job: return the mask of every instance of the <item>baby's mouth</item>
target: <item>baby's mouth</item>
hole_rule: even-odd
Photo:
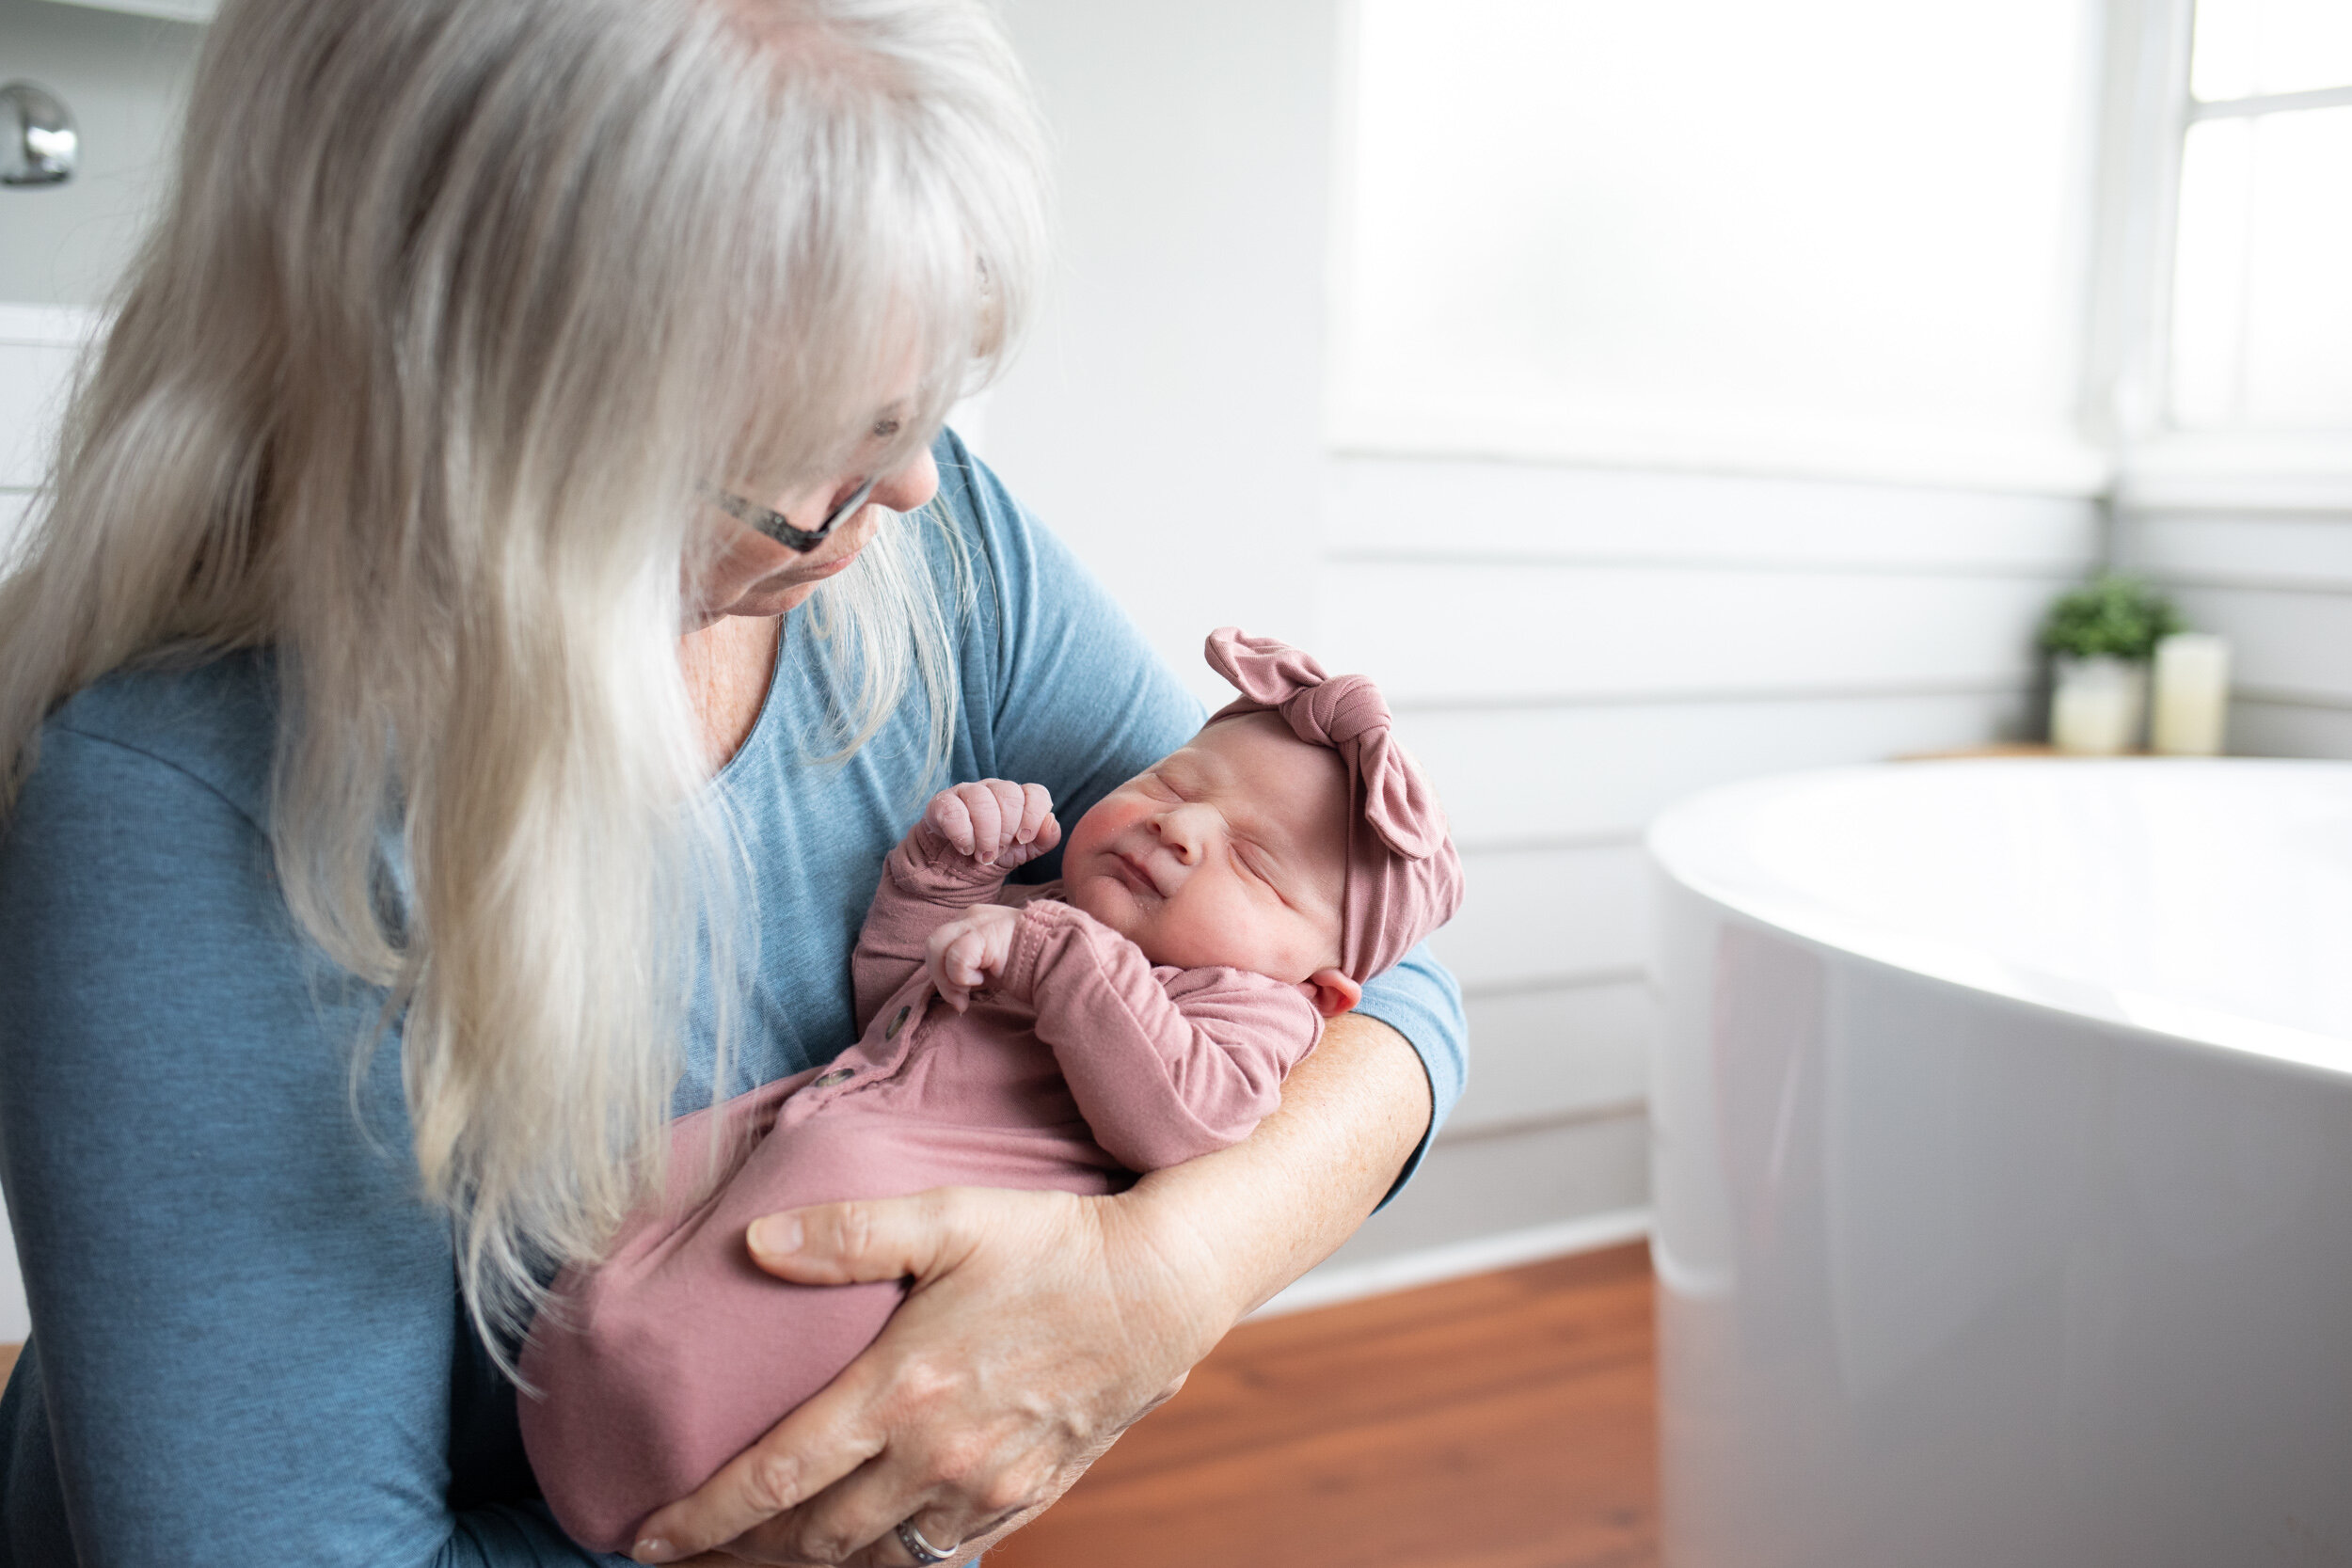
[[[1135,892],[1159,896],[1160,889],[1143,863],[1126,851],[1111,851],[1110,861],[1116,874]]]

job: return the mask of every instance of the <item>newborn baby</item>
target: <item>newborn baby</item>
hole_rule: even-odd
[[[1042,787],[992,780],[942,792],[889,858],[852,958],[860,1042],[821,1071],[787,1080],[676,1124],[673,1195],[631,1222],[600,1267],[565,1272],[524,1350],[522,1372],[544,1396],[521,1401],[522,1433],[546,1497],[565,1529],[592,1549],[625,1551],[643,1517],[692,1490],[836,1374],[876,1337],[906,1291],[902,1282],[810,1288],[775,1279],[750,1261],[743,1236],[755,1218],[796,1206],[967,1184],[1114,1193],[1145,1172],[1235,1143],[1279,1105],[1280,1080],[1374,977],[1450,916],[1460,897],[1461,871],[1432,791],[1391,736],[1387,706],[1365,676],[1327,677],[1306,654],[1225,627],[1208,639],[1207,658],[1241,693],[1186,745],[1101,800],[1071,831],[1060,883],[1009,888],[1008,872],[1053,849],[1062,837]],[[715,1138],[746,1150],[714,1193],[705,1180]]]

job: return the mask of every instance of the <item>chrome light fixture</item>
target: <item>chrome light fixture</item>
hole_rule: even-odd
[[[78,135],[71,113],[56,96],[31,82],[18,81],[0,86],[0,185],[22,187],[61,184],[72,179],[78,162]]]

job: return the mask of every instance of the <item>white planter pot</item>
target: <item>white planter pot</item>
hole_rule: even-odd
[[[2133,750],[2138,742],[2146,704],[2148,674],[2146,663],[2104,656],[2078,657],[2059,655],[2056,659],[2050,726],[2052,744],[2061,752],[2079,754],[2111,755]]]

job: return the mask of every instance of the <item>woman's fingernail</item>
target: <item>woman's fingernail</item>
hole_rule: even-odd
[[[633,1560],[642,1563],[666,1563],[672,1560],[672,1552],[669,1543],[660,1538],[649,1537],[635,1544],[630,1554]]]
[[[751,1230],[751,1244],[755,1250],[773,1257],[798,1252],[803,1240],[803,1227],[799,1219],[788,1216],[772,1216],[755,1223]]]

